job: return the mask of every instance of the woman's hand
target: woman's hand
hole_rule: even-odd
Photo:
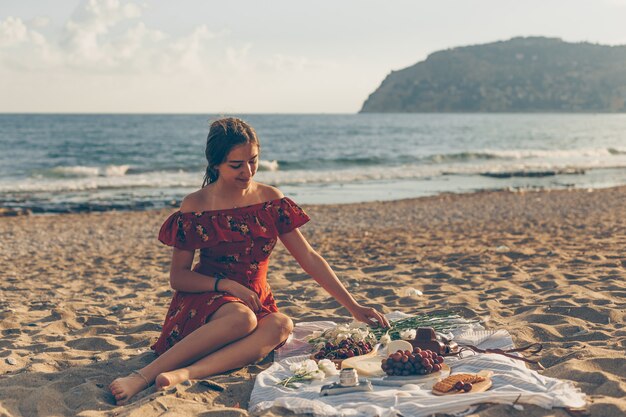
[[[388,321],[383,314],[379,313],[376,309],[359,305],[350,311],[354,318],[359,321],[366,323],[373,326],[382,326],[383,328],[387,328],[390,326]]]
[[[242,301],[254,312],[258,312],[262,309],[262,305],[260,300],[258,296],[255,292],[240,284],[235,281],[228,279],[223,279],[219,284],[220,291],[226,292],[238,298]]]

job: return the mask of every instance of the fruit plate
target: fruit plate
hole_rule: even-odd
[[[352,357],[342,361],[341,366],[342,369],[349,368],[355,369],[360,376],[376,377],[385,375],[385,373],[381,367],[381,361],[385,358],[379,355],[376,347],[374,350],[366,354]]]
[[[336,365],[337,369],[352,368],[356,368],[359,375],[366,376],[371,376],[371,373],[367,372],[366,367],[372,368],[372,364],[369,363],[365,364],[365,363],[375,358],[376,366],[381,373],[384,374],[380,368],[380,363],[383,358],[378,356],[378,350],[379,346],[378,344],[373,347],[371,351],[365,354],[343,359],[329,359]],[[316,359],[314,354],[309,358],[319,363],[319,359]],[[361,364],[364,364],[362,367]]]
[[[447,392],[445,392],[434,389],[432,390],[432,394],[441,396],[450,395],[467,394],[474,393],[478,393],[486,391],[492,386],[492,382],[491,377],[493,374],[493,372],[484,370],[475,375],[483,377],[486,379],[484,381],[473,383],[471,391],[466,392],[462,390],[460,391],[453,389]]]
[[[398,376],[385,376],[381,378],[372,378],[371,380],[372,384],[382,386],[401,386],[409,384],[414,384],[424,386],[429,389],[438,381],[450,375],[450,367],[444,363],[440,371],[424,375]]]

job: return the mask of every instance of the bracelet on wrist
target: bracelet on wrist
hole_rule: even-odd
[[[224,279],[221,277],[216,277],[214,285],[214,292],[219,292],[218,285],[220,281],[220,280]]]

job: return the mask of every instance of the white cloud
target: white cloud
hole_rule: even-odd
[[[142,20],[142,7],[128,0],[90,0],[82,3],[64,25],[61,33],[43,35],[39,30],[49,24],[45,17],[25,21],[15,16],[0,20],[0,75],[2,87],[12,97],[0,107],[0,111],[21,111],[37,96],[37,108],[30,107],[31,111],[91,111],[139,111],[202,111],[209,109],[231,111],[277,110],[295,97],[303,97],[308,94],[323,97],[326,91],[318,87],[316,78],[327,80],[329,93],[339,89],[330,85],[337,67],[331,62],[260,49],[250,42],[231,39],[228,30],[213,31],[208,25],[197,26],[185,34],[176,36],[148,26]]]
[[[10,70],[21,71],[37,68],[44,68],[56,62],[58,57],[54,50],[44,36],[40,33],[31,29],[19,18],[9,16],[4,21],[0,21],[0,68],[5,67]]]
[[[90,0],[76,10],[73,17],[66,23],[64,36],[60,45],[67,55],[68,61],[71,65],[80,67],[86,64],[95,64],[110,68],[117,65],[120,57],[115,54],[111,54],[111,40],[106,37],[115,26],[121,23],[141,16],[141,9],[137,5],[130,3],[123,4],[118,0]]]
[[[30,31],[21,19],[10,16],[4,21],[0,22],[0,47],[10,47],[19,44],[28,40]]]

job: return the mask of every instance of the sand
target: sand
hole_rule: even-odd
[[[517,344],[543,342],[542,362],[545,375],[574,381],[589,397],[588,413],[592,416],[622,416],[626,414],[626,330],[623,325],[626,314],[626,187],[592,191],[490,192],[461,195],[449,195],[401,201],[330,206],[304,206],[314,220],[301,229],[314,247],[324,256],[357,299],[388,311],[398,310],[410,313],[454,308],[468,318],[480,318],[487,328],[509,330]],[[147,389],[126,406],[116,406],[106,388],[111,380],[151,361],[150,345],[156,338],[171,295],[168,283],[170,249],[156,240],[159,227],[171,210],[8,217],[0,218],[0,332],[0,416],[234,416],[245,415],[255,376],[270,365],[271,357],[255,365],[210,378],[210,383],[193,382],[161,394]],[[273,253],[269,279],[281,310],[297,322],[323,318],[348,319],[348,313],[306,276],[281,245]],[[472,416],[568,416],[563,409],[547,410],[527,405],[522,412],[505,405],[482,405]],[[408,287],[423,291],[423,296],[406,296]]]

